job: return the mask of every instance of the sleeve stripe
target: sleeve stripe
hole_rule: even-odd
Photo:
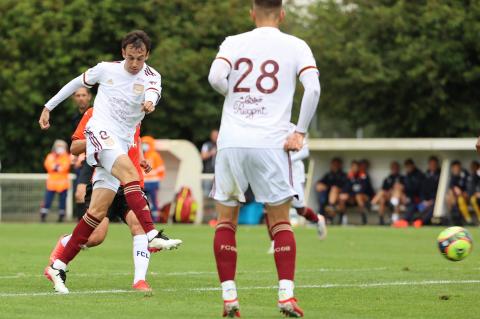
[[[83,74],[83,82],[86,86],[93,87],[94,85],[95,84],[90,84],[86,82],[86,76],[84,72]]]
[[[303,70],[302,68],[298,74],[299,77],[304,71],[305,71],[309,69],[316,69],[318,72],[318,70],[316,66],[306,66],[308,67],[304,67]]]
[[[153,90],[159,92],[159,90],[155,88],[151,87],[149,88],[148,88],[144,91]]]
[[[232,64],[227,58],[221,57],[217,57],[216,59],[224,60],[225,61],[229,64],[230,68],[232,68]]]

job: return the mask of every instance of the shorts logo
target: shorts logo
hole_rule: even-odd
[[[229,245],[221,245],[220,250],[228,251],[237,252],[237,251],[236,247]]]
[[[133,92],[137,95],[139,95],[143,93],[144,89],[144,85],[140,84],[134,84],[133,88]]]
[[[106,83],[109,85],[113,85],[114,83],[112,79],[109,79]]]
[[[289,246],[281,246],[283,247],[278,247],[273,250],[278,253],[281,252],[287,252],[291,251],[291,247]]]
[[[99,133],[102,140],[104,140],[105,145],[106,145],[110,147],[114,145],[115,144],[114,140],[110,137],[106,131],[100,131]]]

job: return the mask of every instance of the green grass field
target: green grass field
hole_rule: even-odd
[[[182,248],[176,251],[157,253],[151,259],[148,281],[155,290],[152,296],[130,291],[132,276],[131,238],[125,226],[118,224],[112,226],[104,245],[81,253],[71,265],[67,285],[72,293],[68,295],[53,295],[50,283],[41,275],[50,251],[60,234],[70,232],[72,225],[0,224],[0,318],[220,318],[222,303],[212,250],[213,229],[206,226],[167,226],[168,234],[185,240]],[[328,239],[323,242],[317,240],[315,230],[311,228],[296,228],[297,256],[296,295],[308,318],[478,318],[480,291],[480,253],[474,249],[473,254],[464,261],[455,263],[446,260],[438,252],[435,239],[441,228],[408,229],[404,230],[373,227],[330,228]],[[240,227],[237,238],[239,257],[237,281],[243,318],[280,318],[276,305],[276,275],[272,256],[266,254],[269,243],[264,227]],[[470,229],[475,240],[480,238],[479,229]]]

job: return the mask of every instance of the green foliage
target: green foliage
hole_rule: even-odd
[[[318,2],[309,7],[308,21],[304,19],[296,27],[297,34],[301,34],[311,44],[321,70],[322,94],[320,112],[323,119],[328,118],[330,122],[337,123],[334,118],[347,119],[351,127],[373,126],[375,136],[408,137],[451,137],[476,135],[478,131],[477,120],[480,116],[480,110],[477,106],[480,95],[480,67],[479,63],[480,49],[478,38],[480,31],[480,1],[441,1],[437,0],[414,1],[361,0],[357,1],[346,1],[340,5],[338,1]]]
[[[2,0],[0,4],[0,147],[0,157],[5,171],[41,171],[43,158],[55,138],[62,137],[68,141],[73,129],[70,122],[76,111],[72,103],[67,102],[52,113],[52,128],[46,132],[39,131],[37,120],[44,103],[72,78],[100,61],[121,60],[119,42],[125,33],[134,29],[144,29],[153,38],[153,49],[149,63],[162,74],[164,91],[159,108],[144,121],[144,133],[162,138],[186,138],[198,144],[207,139],[210,129],[219,126],[222,98],[211,89],[206,80],[211,61],[225,36],[249,30],[252,26],[248,13],[250,1],[238,0],[208,0],[202,1],[180,0],[151,0],[147,1],[111,0],[92,1],[84,0]],[[356,127],[365,127],[376,136],[463,136],[476,134],[477,129],[480,71],[479,59],[480,53],[480,1],[432,0],[414,1],[359,0],[353,2],[317,1],[306,8],[291,7],[284,29],[307,40],[315,54],[321,71],[322,93],[319,115],[323,135],[352,135]],[[295,100],[301,99],[301,89]]]

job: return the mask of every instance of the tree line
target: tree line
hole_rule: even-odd
[[[0,124],[0,159],[4,172],[41,172],[43,160],[55,138],[68,139],[72,131],[71,120],[76,111],[71,101],[59,106],[52,114],[52,128],[45,132],[39,130],[37,120],[44,103],[72,78],[99,62],[120,59],[120,40],[125,33],[135,29],[144,29],[152,37],[153,49],[148,62],[162,74],[163,96],[157,110],[143,122],[143,133],[160,138],[184,138],[198,144],[207,139],[210,129],[219,126],[223,98],[213,91],[206,80],[211,62],[225,36],[250,30],[252,26],[249,16],[250,0],[207,0],[201,1],[179,0],[149,0],[138,2],[124,0],[36,0],[26,1],[2,0],[0,4]],[[366,136],[379,137],[448,137],[471,136],[478,134],[480,67],[480,0],[427,0],[411,1],[375,0],[335,1],[313,1],[303,7],[287,3],[287,18],[282,29],[306,40],[315,54],[321,75],[322,95],[311,136],[353,136],[358,128],[363,128]],[[300,89],[296,97],[295,117],[301,95]]]

